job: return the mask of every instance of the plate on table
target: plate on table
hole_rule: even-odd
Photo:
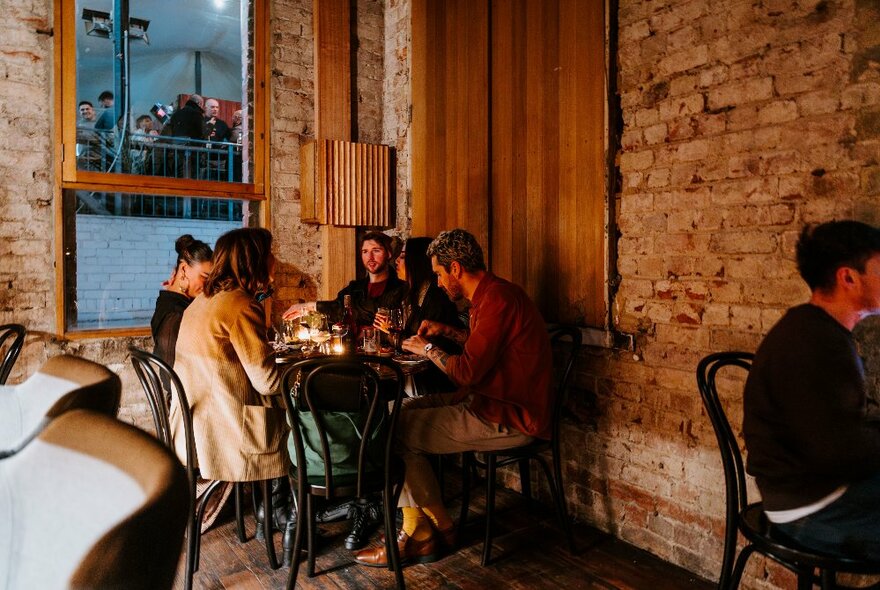
[[[379,356],[384,357],[392,357],[396,356],[393,348],[389,347],[382,347],[375,353]]]
[[[431,361],[424,355],[414,354],[401,353],[399,354],[395,354],[392,358],[392,360],[400,364],[405,365],[415,365]]]

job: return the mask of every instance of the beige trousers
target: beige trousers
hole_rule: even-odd
[[[398,505],[402,507],[417,507],[441,504],[441,495],[438,483],[426,454],[446,454],[473,451],[495,450],[518,446],[531,442],[534,438],[517,430],[484,420],[469,410],[470,399],[451,405],[454,392],[406,399],[401,409],[396,434],[398,452],[404,460],[406,468],[405,480]]]

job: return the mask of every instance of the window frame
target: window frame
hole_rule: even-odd
[[[73,255],[64,244],[65,210],[63,201],[66,191],[90,190],[95,191],[238,199],[260,202],[258,218],[259,226],[265,226],[269,218],[269,149],[267,136],[269,127],[269,105],[267,87],[269,76],[269,52],[268,41],[270,26],[267,0],[250,0],[253,4],[253,51],[250,57],[253,61],[252,106],[252,183],[234,183],[79,170],[75,156],[76,132],[76,71],[76,3],[63,0],[54,0],[54,99],[55,145],[54,152],[55,174],[54,191],[55,213],[55,277],[56,331],[58,336],[69,339],[121,336],[143,336],[151,334],[149,327],[87,329],[69,329],[67,325],[65,291],[66,280],[64,258]]]

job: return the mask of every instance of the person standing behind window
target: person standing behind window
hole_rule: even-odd
[[[189,233],[179,237],[175,242],[175,249],[177,253],[177,263],[169,278],[164,284],[164,289],[160,291],[156,301],[156,306],[151,322],[151,330],[154,341],[154,354],[173,367],[175,359],[175,349],[180,325],[183,313],[195,296],[202,292],[204,282],[212,268],[212,250],[206,243],[195,239]]]

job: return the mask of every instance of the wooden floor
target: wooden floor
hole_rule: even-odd
[[[566,552],[564,539],[551,512],[540,506],[530,508],[519,494],[500,489],[496,506],[497,530],[492,553],[493,562],[487,567],[480,567],[483,529],[483,492],[478,488],[472,495],[469,525],[460,537],[460,551],[433,564],[409,566],[404,571],[407,587],[415,589],[554,589],[713,590],[715,585],[596,530],[580,525],[576,527],[577,555]],[[248,517],[246,524],[251,539],[243,545],[238,542],[233,521],[230,516],[203,536],[201,566],[194,579],[195,589],[273,589],[286,587],[288,568],[270,570],[263,543],[253,539],[253,519]],[[317,559],[317,576],[308,579],[303,564],[298,581],[298,588],[350,589],[394,588],[394,577],[390,571],[356,565],[343,545],[349,523],[322,525],[323,547]],[[457,516],[460,505],[451,501],[451,514]],[[183,588],[181,569],[175,588]],[[280,534],[275,533],[276,545],[280,554]]]

